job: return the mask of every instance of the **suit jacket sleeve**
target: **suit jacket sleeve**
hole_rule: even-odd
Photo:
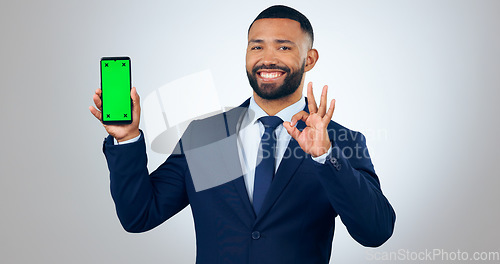
[[[147,158],[144,137],[141,130],[141,137],[137,142],[121,145],[114,145],[112,136],[108,136],[104,142],[103,149],[110,173],[110,182],[111,194],[115,204],[118,217],[124,229],[130,232],[144,232],[157,226],[187,206],[188,200],[185,184],[185,174],[188,168],[184,155],[178,154],[173,154],[156,170],[150,175],[147,168]]]
[[[315,163],[318,169],[318,176],[322,185],[325,189],[329,200],[335,210],[339,215],[351,236],[362,245],[372,247],[377,247],[384,243],[392,234],[395,221],[395,213],[389,202],[383,194],[381,190],[379,181],[369,156],[365,141],[365,137],[360,133],[351,131],[346,129],[347,136],[337,135],[330,135],[332,142],[332,151],[324,164]]]

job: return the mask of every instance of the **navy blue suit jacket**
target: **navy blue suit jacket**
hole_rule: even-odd
[[[191,206],[195,224],[197,252],[196,264],[229,263],[241,264],[312,263],[325,264],[329,262],[334,230],[335,218],[338,214],[351,236],[362,245],[372,247],[380,246],[392,235],[395,219],[394,210],[380,189],[380,185],[367,151],[364,137],[361,133],[352,131],[332,121],[328,127],[333,149],[325,164],[316,163],[300,147],[296,141],[292,138],[281,162],[259,215],[255,215],[247,193],[243,177],[209,189],[196,192],[184,150],[205,143],[204,135],[210,134],[211,143],[217,137],[222,139],[236,133],[237,124],[248,105],[249,99],[241,107],[206,119],[194,121],[190,124],[172,155],[150,175],[147,169],[147,159],[144,139],[142,135],[138,142],[122,145],[113,145],[113,137],[105,139],[103,150],[107,159],[110,172],[112,196],[115,202],[118,216],[125,230],[132,232],[144,232],[159,225],[187,206]],[[296,127],[303,129],[306,125],[300,121]],[[206,177],[218,177],[209,173]],[[233,147],[237,148],[235,140]]]

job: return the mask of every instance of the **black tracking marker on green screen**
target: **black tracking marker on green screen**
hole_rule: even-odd
[[[132,103],[130,95],[131,85],[131,72],[130,57],[103,57],[101,60],[101,79],[103,124],[128,124],[132,122]]]

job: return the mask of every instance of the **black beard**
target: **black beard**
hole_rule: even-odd
[[[292,73],[289,67],[283,66],[267,66],[263,65],[254,67],[251,74],[247,71],[247,76],[249,80],[250,85],[258,96],[264,99],[269,100],[273,100],[283,98],[292,94],[297,90],[301,83],[304,72],[305,64],[305,59],[299,71]],[[275,88],[276,84],[268,84],[264,83],[260,88],[257,82],[256,75],[257,71],[261,69],[278,69],[286,72],[287,76],[284,80],[282,85]]]

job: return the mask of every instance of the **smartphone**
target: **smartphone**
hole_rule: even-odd
[[[131,77],[131,61],[129,57],[102,57],[100,63],[102,98],[102,120],[104,124],[130,124],[132,121],[132,102],[130,94],[132,86]]]

